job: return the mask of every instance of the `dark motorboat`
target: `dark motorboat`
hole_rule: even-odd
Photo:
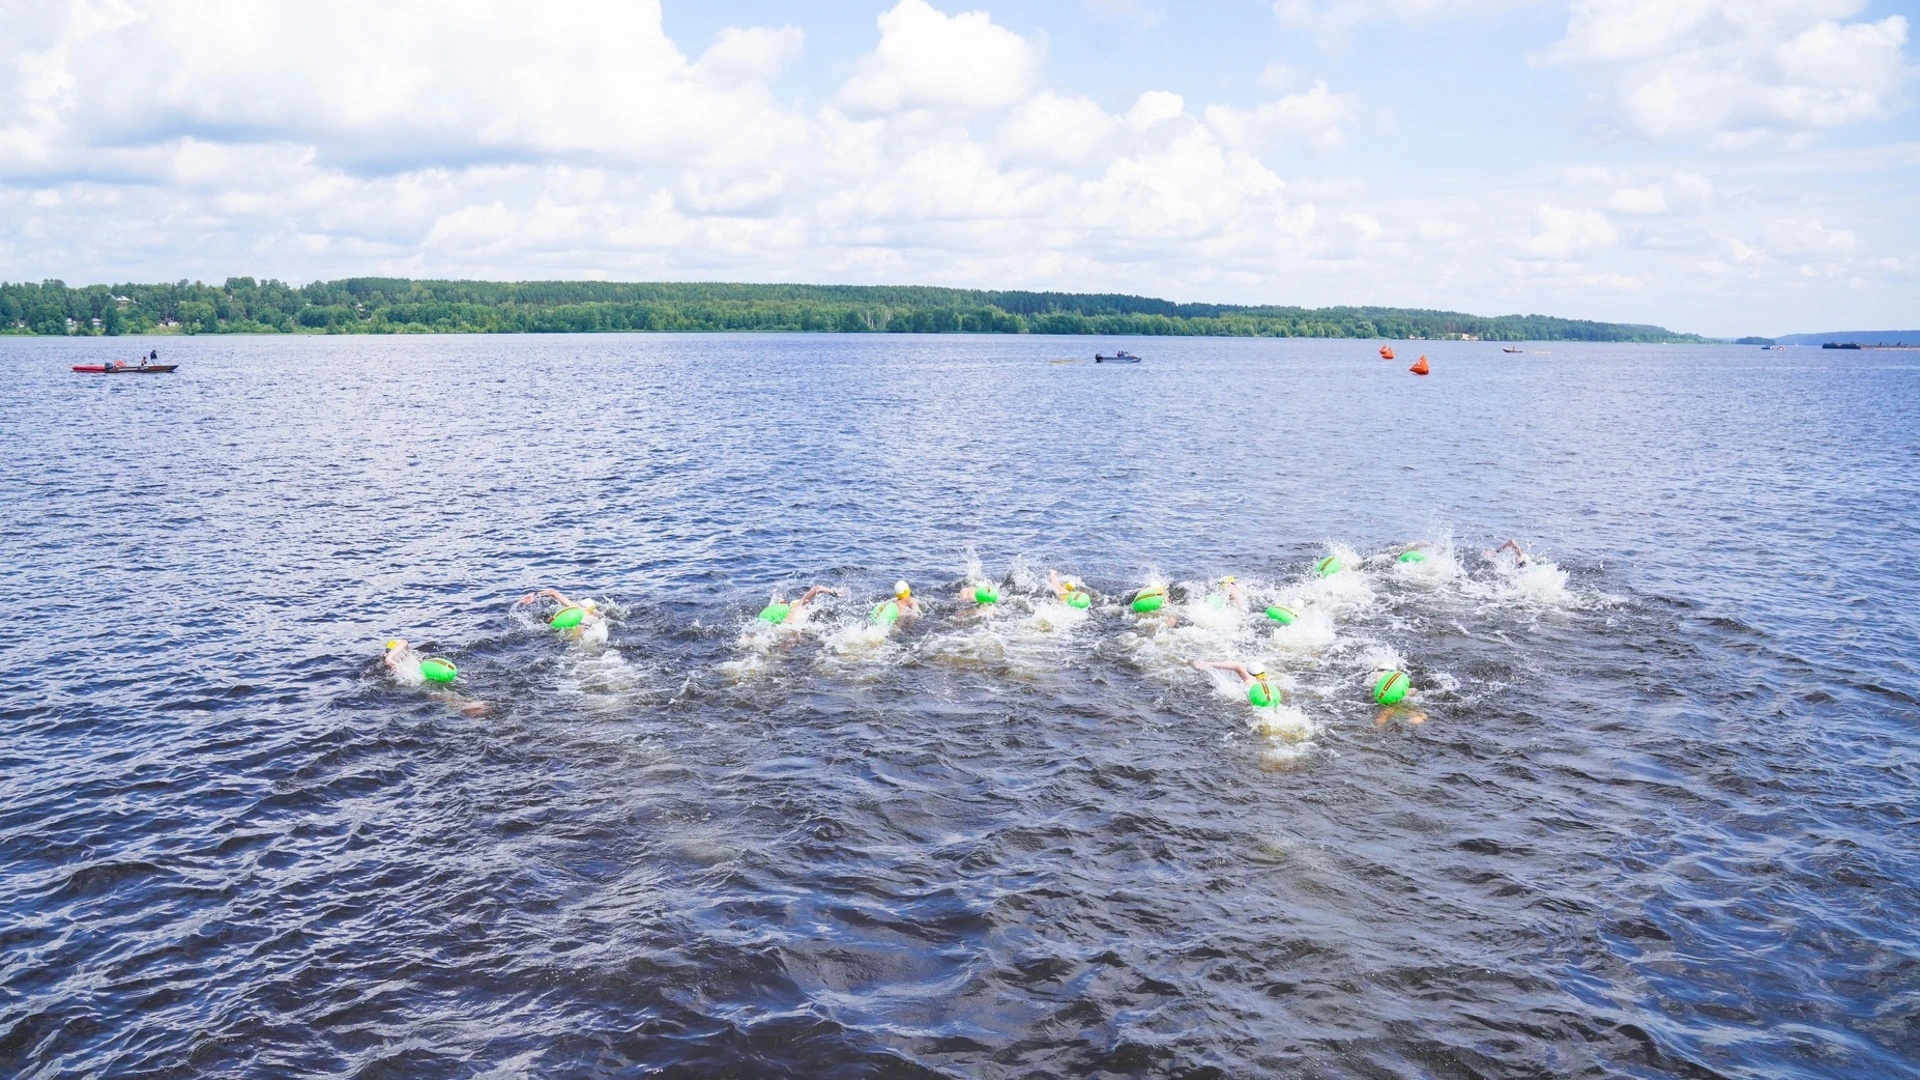
[[[1096,354],[1095,363],[1138,363],[1142,359],[1124,350],[1120,350],[1111,356]]]
[[[78,373],[113,374],[148,373],[173,373],[178,365],[168,364],[151,364],[131,365],[123,363],[111,363],[103,365],[72,365],[72,371]]]
[[[1518,347],[1503,347],[1503,353],[1516,354],[1522,353],[1526,350]]]

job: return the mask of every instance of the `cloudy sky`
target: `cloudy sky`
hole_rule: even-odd
[[[0,0],[0,280],[107,281],[363,275],[900,283],[1132,292],[1182,299],[1306,304],[1370,303],[1647,321],[1714,335],[1920,325],[1920,154],[1913,0],[826,0],[467,0]]]

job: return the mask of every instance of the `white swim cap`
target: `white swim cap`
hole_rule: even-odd
[[[894,592],[896,596],[901,596],[910,594],[910,585],[904,580],[898,580],[894,586]]]
[[[1258,663],[1248,664],[1248,670],[1250,674],[1256,677],[1264,676],[1268,674],[1267,667],[1263,664]]]

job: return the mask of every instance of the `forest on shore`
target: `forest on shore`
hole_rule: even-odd
[[[1528,315],[1480,316],[1456,312],[1380,307],[1299,307],[1180,303],[1130,295],[976,290],[904,286],[843,286],[700,283],[514,282],[354,278],[299,286],[238,276],[216,286],[196,282],[71,286],[59,281],[0,285],[0,333],[44,335],[108,335],[167,333],[501,333],[680,332],[997,333],[1429,339],[1467,338],[1492,341],[1700,342],[1708,339],[1651,326]]]

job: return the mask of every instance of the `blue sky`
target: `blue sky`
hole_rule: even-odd
[[[1031,0],[1023,3],[556,0],[534,7],[502,1],[349,0],[298,6],[239,0],[0,0],[0,279],[77,282],[269,276],[296,281],[351,275],[906,283],[1135,292],[1187,300],[1306,304],[1372,303],[1644,321],[1716,335],[1920,324],[1920,129],[1913,106],[1915,5],[1861,0],[1329,0]]]

